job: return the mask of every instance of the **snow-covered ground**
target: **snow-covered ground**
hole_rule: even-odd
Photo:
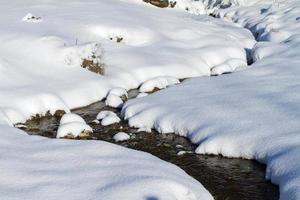
[[[256,159],[267,164],[267,170],[266,177],[280,186],[280,200],[300,200],[300,137],[299,133],[300,127],[300,67],[300,2],[296,0],[287,0],[285,1],[277,1],[272,6],[265,1],[253,6],[231,8],[220,12],[220,16],[227,20],[235,22],[251,30],[257,37],[259,41],[252,52],[255,63],[251,68],[233,74],[215,77],[196,78],[186,81],[182,84],[145,97],[128,101],[122,109],[131,126],[154,128],[163,133],[173,132],[187,137],[193,142],[199,145],[196,151],[197,153],[220,154],[230,157],[241,157],[251,159]]]
[[[10,200],[23,199],[107,199],[157,199],[204,200],[212,198],[202,185],[178,168],[148,154],[127,149],[104,142],[53,140],[28,135],[14,128],[13,124],[21,122],[37,114],[53,113],[59,109],[69,112],[71,108],[83,106],[109,96],[107,104],[117,107],[122,104],[120,96],[127,95],[125,89],[138,88],[141,84],[159,77],[173,77],[177,79],[200,76],[207,76],[244,69],[247,65],[247,53],[256,43],[250,31],[232,23],[237,22],[257,33],[259,39],[273,42],[258,42],[253,53],[256,63],[251,69],[225,76],[197,78],[153,95],[130,101],[123,110],[131,125],[139,126],[142,131],[154,127],[162,132],[175,132],[186,136],[199,145],[197,153],[220,153],[226,156],[254,158],[268,164],[267,176],[280,185],[282,200],[300,199],[299,143],[300,139],[297,135],[299,128],[299,89],[297,80],[299,61],[295,57],[299,56],[299,3],[291,0],[268,7],[267,0],[259,1],[265,3],[248,7],[258,1],[235,0],[213,1],[204,0],[195,2],[190,0],[179,0],[175,8],[162,9],[156,8],[139,0],[88,0],[84,1],[70,0],[63,1],[23,0],[13,0],[0,4],[0,172],[0,199]],[[84,60],[104,65],[104,75],[96,74],[81,67]],[[228,22],[206,16],[193,15],[213,12],[221,14]],[[247,6],[232,8],[223,12],[214,9],[231,4]]]
[[[175,199],[186,200],[212,199],[209,193],[203,188],[201,184],[190,177],[181,169],[173,165],[163,161],[149,154],[132,150],[105,142],[97,141],[81,141],[59,140],[52,140],[34,136],[27,136],[23,132],[5,125],[0,125],[1,130],[0,149],[0,169],[1,173],[0,180],[0,198],[4,200],[18,200],[22,199],[39,200],[43,199],[48,200],[67,199],[76,200],[89,199],[94,200],[98,199],[113,200],[119,199],[138,200],[162,199],[171,200]]]
[[[246,57],[245,48],[252,48],[254,41],[250,32],[231,24],[207,17],[197,17],[182,11],[169,9],[165,10],[154,7],[137,0],[133,1],[107,0],[98,1],[90,0],[82,2],[73,0],[61,1],[42,1],[14,0],[0,5],[0,24],[0,56],[0,109],[9,120],[14,123],[21,122],[38,113],[42,114],[49,110],[53,113],[57,109],[68,110],[72,108],[86,105],[106,97],[108,91],[113,87],[136,88],[142,83],[157,76],[172,76],[178,78],[210,75],[212,68],[225,64],[231,70],[241,66],[246,66]],[[105,76],[92,73],[80,67],[82,59],[94,57],[101,58],[105,66]],[[43,20],[37,23],[25,22],[21,19],[29,13]],[[121,42],[116,42],[115,38],[122,38]]]
[[[122,89],[113,91],[110,90],[117,87],[126,89],[137,88],[141,83],[158,76],[169,76],[180,78],[210,75],[213,68],[225,64],[230,71],[247,66],[246,49],[251,49],[255,42],[250,32],[235,25],[205,16],[197,17],[179,9],[159,9],[137,0],[89,0],[85,1],[69,0],[64,1],[56,0],[49,1],[37,0],[12,0],[0,4],[0,160],[0,199],[10,200],[23,199],[109,199],[184,199],[212,199],[211,195],[200,184],[174,165],[169,164],[148,154],[126,149],[104,142],[53,140],[27,135],[23,132],[13,128],[13,124],[22,122],[37,114],[43,115],[48,111],[53,114],[58,109],[69,112],[71,108],[82,106],[102,99],[109,95],[126,95]],[[81,67],[85,63],[104,65],[104,75],[96,74]],[[115,102],[113,97],[107,104]]]

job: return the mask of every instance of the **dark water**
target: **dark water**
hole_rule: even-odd
[[[195,148],[189,141],[182,137],[171,134],[159,134],[154,131],[150,133],[141,132],[137,133],[137,130],[129,127],[125,121],[110,126],[104,127],[99,124],[92,123],[101,110],[111,110],[119,113],[118,110],[106,107],[103,102],[98,102],[89,106],[72,111],[82,116],[89,125],[93,127],[94,132],[91,137],[85,139],[103,140],[114,143],[116,143],[112,138],[114,134],[120,131],[131,133],[132,139],[117,144],[150,153],[164,160],[172,163],[180,167],[193,177],[203,184],[217,200],[275,200],[279,199],[278,187],[265,180],[265,166],[254,161],[239,159],[229,159],[218,156],[199,155],[192,153]],[[30,134],[39,135],[51,138],[55,138],[60,118],[58,117],[49,116],[27,121],[25,130]],[[131,91],[130,97],[134,97],[137,91]],[[181,150],[188,153],[181,155],[177,155]]]

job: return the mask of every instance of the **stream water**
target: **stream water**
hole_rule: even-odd
[[[85,107],[73,110],[73,112],[82,116],[93,129],[95,133],[86,139],[101,140],[107,141],[112,143],[116,143],[113,138],[114,134],[121,131],[131,133],[131,139],[127,141],[117,143],[117,144],[130,148],[143,151],[148,152],[164,160],[172,163],[180,167],[193,177],[203,184],[212,194],[216,200],[275,200],[279,199],[278,187],[265,180],[265,166],[255,161],[239,159],[230,159],[219,156],[199,155],[193,153],[195,146],[183,137],[178,136],[174,134],[160,134],[154,131],[150,133],[140,132],[133,128],[129,127],[126,121],[116,124],[104,127],[99,124],[93,123],[98,113],[102,110],[111,110],[119,114],[119,110],[106,107],[104,102],[98,102]],[[49,116],[37,118],[27,121],[23,129],[30,134],[43,136],[51,138],[55,138],[57,129],[59,124],[59,117]],[[129,94],[129,98],[134,98],[137,94],[137,90],[132,90]],[[182,155],[178,155],[178,152],[187,152]]]

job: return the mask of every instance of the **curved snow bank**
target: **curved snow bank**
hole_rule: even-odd
[[[118,0],[114,1],[108,0],[83,2],[73,1],[42,1],[26,2],[18,0],[14,0],[0,5],[0,28],[0,109],[12,123],[22,122],[36,114],[53,113],[58,109],[68,111],[72,108],[86,105],[104,98],[110,89],[116,87],[121,87],[125,89],[137,88],[141,83],[158,76],[172,76],[178,78],[201,76],[208,76],[212,74],[211,69],[219,65],[230,65],[229,70],[247,65],[245,49],[251,49],[255,42],[250,32],[225,22],[207,17],[195,17],[185,13],[172,10],[165,10],[147,6],[143,3],[135,4]],[[81,67],[83,59],[92,59],[105,64],[104,77],[93,73]],[[27,23],[21,20],[29,12],[44,19],[38,23]],[[234,65],[228,64],[230,60],[235,60]]]
[[[105,142],[97,141],[81,141],[59,140],[52,140],[39,137],[23,135],[23,132],[5,125],[0,125],[1,132],[0,143],[0,166],[1,176],[0,197],[7,200],[20,199],[40,200],[69,199],[75,200],[90,199],[104,199],[108,200],[123,199],[133,200],[150,199],[173,200],[171,199],[194,200],[213,200],[212,196],[203,188],[201,184],[190,177],[182,170],[176,166],[163,161],[149,154],[132,150]]]
[[[300,27],[298,22],[300,10],[300,2],[295,0],[289,0],[278,5],[262,4],[254,6],[227,10],[224,16],[249,28],[260,38],[269,42],[259,42],[254,49],[253,54],[256,61],[252,68],[226,76],[199,78],[186,81],[182,84],[139,99],[130,100],[123,106],[123,113],[131,126],[154,128],[163,133],[172,132],[188,137],[193,143],[198,144],[197,153],[220,154],[230,157],[241,157],[251,159],[256,159],[267,164],[266,177],[280,186],[280,200],[300,200],[300,138],[299,134],[300,126],[299,120],[300,116],[300,83],[299,79],[300,73]],[[270,29],[270,25],[276,25],[276,32],[283,33],[280,37],[272,36],[274,29]],[[269,19],[274,20],[271,24]]]

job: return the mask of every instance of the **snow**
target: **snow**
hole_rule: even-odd
[[[140,98],[144,97],[148,95],[148,93],[141,92],[143,93],[139,93],[136,97],[136,98]]]
[[[60,124],[57,131],[57,135],[56,138],[63,138],[69,135],[71,135],[76,138],[77,137],[84,133],[89,133],[93,132],[93,130],[90,126],[86,124],[85,120],[83,118],[76,114],[70,113],[66,113],[68,114],[63,115],[60,121]]]
[[[113,139],[117,142],[125,141],[130,139],[130,135],[124,132],[120,132],[116,134],[113,136]]]
[[[89,133],[93,132],[93,129],[88,125],[84,123],[78,122],[71,122],[69,123],[68,123],[60,125],[57,131],[57,138],[63,138],[69,135],[71,135],[76,138],[77,137],[84,133]]]
[[[143,127],[141,128],[140,128],[136,131],[139,132],[144,132],[151,133],[152,132],[151,128]]]
[[[96,118],[97,120],[101,120],[109,116],[117,116],[117,114],[111,111],[109,111],[103,110],[105,111],[101,111],[97,114]]]
[[[192,6],[188,9],[196,14],[203,13],[200,3],[180,0],[178,9],[159,9],[136,0],[99,0],[78,1],[72,0],[64,1],[54,0],[48,1],[12,0],[0,4],[0,116],[0,166],[1,176],[0,197],[7,200],[14,199],[48,200],[57,199],[140,199],[200,199],[207,200],[213,198],[202,185],[178,168],[148,154],[131,150],[100,141],[78,141],[52,140],[34,136],[29,136],[13,127],[14,124],[21,123],[37,114],[44,115],[49,111],[52,115],[57,110],[63,110],[69,113],[72,108],[81,107],[106,98],[109,106],[117,107],[121,106],[121,99],[112,88],[123,88],[127,90],[139,87],[142,83],[160,76],[170,76],[178,79],[190,77],[207,76],[239,70],[247,66],[246,50],[252,49],[256,42],[250,32],[232,23],[205,16],[195,16],[182,11],[187,4]],[[285,160],[270,160],[268,176],[277,183],[281,179],[280,173],[291,172],[297,166],[297,162],[290,165],[290,171],[276,172]],[[61,124],[59,132],[63,135],[71,131],[78,132],[89,127],[83,122],[73,121]],[[93,73],[82,67],[82,63],[85,59],[105,66],[104,75]],[[230,85],[216,82],[199,86],[217,92],[213,86],[218,86],[231,92],[244,92]],[[286,186],[281,188],[283,195],[298,197],[292,181],[288,180],[280,184]],[[238,85],[250,84],[257,90],[257,84],[252,84],[251,73],[242,81],[237,77]],[[284,70],[274,62],[275,68],[289,76],[297,70]],[[25,22],[21,20],[27,13],[33,13]],[[258,74],[271,73],[270,69],[262,70]],[[151,115],[163,112],[154,108]],[[268,82],[278,84],[270,79],[275,77],[270,75]],[[277,150],[285,149],[284,144]],[[197,97],[186,102],[198,100]],[[285,86],[293,83],[286,81]],[[165,102],[172,101],[166,97]],[[215,105],[213,100],[208,104]],[[118,42],[118,38],[122,38],[122,42]],[[295,126],[291,120],[291,128]],[[261,90],[268,86],[262,85]]]
[[[108,94],[108,95],[113,94],[120,97],[125,96],[127,98],[128,98],[128,94],[126,90],[126,89],[118,87],[111,89]]]
[[[0,125],[1,132],[0,147],[0,169],[1,173],[0,180],[1,184],[0,189],[0,195],[1,199],[10,200],[22,199],[39,200],[43,199],[47,200],[64,199],[80,200],[85,199],[97,200],[98,198],[108,200],[123,199],[138,200],[148,198],[153,198],[167,200],[176,199],[190,199],[194,200],[203,199],[213,199],[209,193],[205,190],[201,184],[189,176],[182,170],[176,166],[163,161],[147,153],[132,150],[105,142],[100,141],[53,140],[35,136],[28,136],[22,131],[10,127],[6,125]]]
[[[61,119],[60,121],[60,125],[66,124],[71,122],[75,122],[86,123],[84,119],[80,116],[76,114],[72,113],[66,113],[68,114],[64,114]]]
[[[139,90],[141,93],[152,92],[155,88],[162,89],[166,88],[167,86],[174,85],[179,83],[179,81],[178,79],[173,77],[164,76],[162,77],[158,77],[150,79],[145,82],[140,86]]]
[[[114,94],[109,94],[106,99],[105,102],[106,105],[111,107],[114,108],[118,108],[122,107],[123,103],[123,100],[118,96]]]
[[[250,6],[232,8],[220,11],[220,16],[229,21],[233,21],[240,25],[248,28],[256,35],[259,41],[252,51],[255,62],[251,67],[229,75],[197,78],[185,81],[181,84],[147,96],[141,99],[136,99],[126,102],[122,111],[131,126],[138,127],[151,127],[162,133],[174,133],[187,137],[198,146],[195,152],[203,154],[221,154],[228,157],[240,157],[250,159],[254,159],[267,164],[266,178],[280,186],[280,200],[300,200],[300,139],[298,133],[300,129],[300,109],[299,105],[300,99],[299,75],[300,57],[300,27],[298,21],[300,10],[300,2],[295,0],[288,0],[272,6],[266,1]]]
[[[107,126],[112,124],[119,123],[121,121],[119,117],[117,116],[110,115],[112,116],[108,116],[103,119],[102,118],[101,125],[103,126]]]
[[[101,125],[103,126],[107,126],[115,123],[119,123],[121,120],[114,112],[110,111],[102,111],[99,113],[98,114],[96,118],[97,120],[101,120]]]

